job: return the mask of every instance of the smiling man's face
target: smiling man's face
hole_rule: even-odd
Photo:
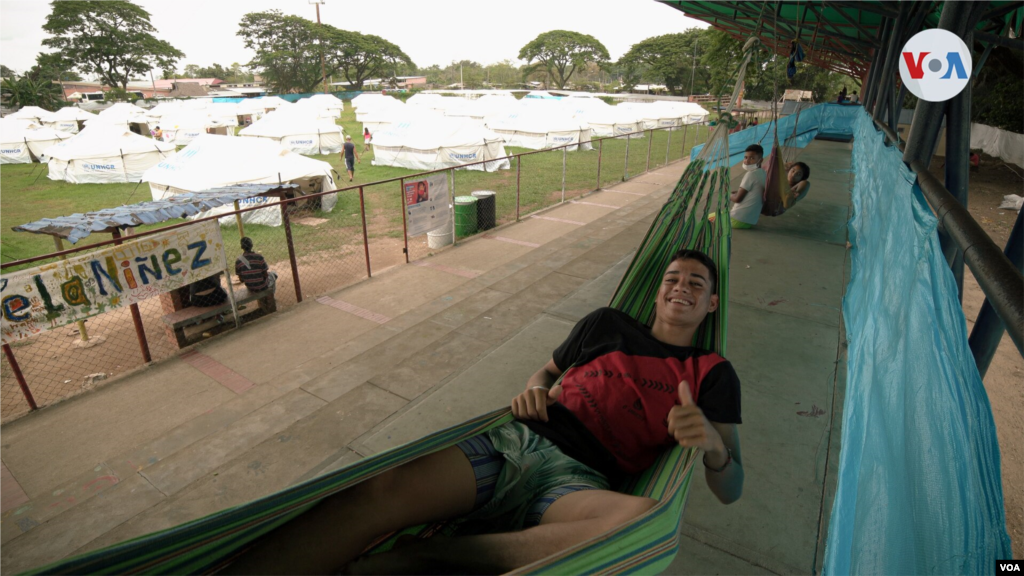
[[[688,259],[677,259],[670,264],[664,274],[662,283],[658,293],[656,310],[658,319],[669,324],[681,326],[698,326],[709,313],[718,309],[719,297],[712,293],[710,273],[705,265],[696,260]]]

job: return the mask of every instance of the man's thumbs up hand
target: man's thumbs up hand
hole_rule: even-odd
[[[680,404],[670,410],[667,420],[669,434],[683,447],[696,447],[709,451],[714,449],[722,443],[721,437],[703,414],[702,410],[695,404],[688,381],[684,380],[679,383],[678,392]]]

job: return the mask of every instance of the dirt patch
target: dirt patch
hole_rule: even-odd
[[[1011,538],[1014,558],[1024,557],[1024,415],[1019,408],[1024,405],[1024,361],[1009,338],[1005,334],[984,379],[984,385],[990,400],[1000,448],[1002,480],[1007,530]],[[1024,195],[1024,178],[1019,167],[1006,165],[998,159],[982,154],[982,164],[979,170],[970,174],[968,210],[999,247],[1005,246],[1017,217],[1016,211],[999,209],[1003,196],[1011,194]],[[972,328],[985,297],[970,271],[965,271],[963,305],[969,332]],[[931,172],[941,180],[944,176],[943,159],[939,158],[932,162]]]

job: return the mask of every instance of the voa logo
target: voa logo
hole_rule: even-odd
[[[920,32],[912,37],[903,48],[899,63],[900,77],[910,92],[920,99],[931,102],[942,102],[953,98],[965,88],[970,79],[972,68],[972,60],[970,52],[960,37],[948,31],[939,29],[933,29]]]

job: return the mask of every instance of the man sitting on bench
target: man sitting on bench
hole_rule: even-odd
[[[707,315],[718,308],[716,265],[699,251],[682,250],[669,262],[657,295],[655,321],[650,329],[612,307],[599,309],[583,318],[511,404],[516,420],[366,480],[326,500],[259,541],[227,570],[233,573],[328,573],[341,567],[349,574],[473,573],[504,573],[548,556],[610,530],[650,510],[657,501],[612,491],[624,474],[635,474],[651,466],[662,452],[677,444],[704,450],[705,482],[723,504],[740,498],[744,479],[737,426],[740,422],[740,384],[730,363],[715,353],[693,347],[694,334]],[[374,539],[404,527],[459,517],[485,522],[493,532],[453,538],[435,537],[403,545],[393,551],[363,558],[359,556]]]
[[[243,254],[236,259],[235,266],[235,271],[240,280],[244,283],[251,294],[267,290],[274,291],[276,287],[277,272],[270,271],[263,256],[253,251],[253,241],[248,237],[242,237],[240,243]]]

